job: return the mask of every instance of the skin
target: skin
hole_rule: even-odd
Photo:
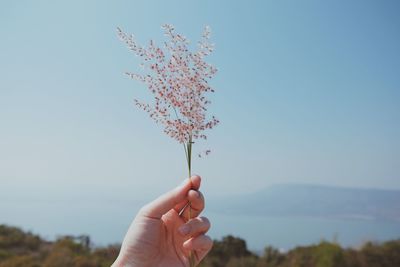
[[[202,194],[199,190],[201,182],[200,176],[195,175],[190,178],[185,180],[181,185],[159,197],[141,209],[133,221],[123,241],[120,253],[112,267],[185,267],[190,266],[189,262],[190,252],[194,254],[196,265],[201,261],[212,248],[212,240],[206,234],[210,227],[210,222],[206,217],[198,217],[204,208],[204,198]],[[187,205],[190,200],[192,208],[192,219],[189,221],[189,209]]]

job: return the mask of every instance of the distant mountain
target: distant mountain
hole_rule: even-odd
[[[337,187],[314,185],[274,185],[256,193],[215,198],[209,199],[209,209],[218,212],[232,214],[250,215],[271,216],[309,216],[318,217],[372,219],[400,221],[400,190],[365,189]]]

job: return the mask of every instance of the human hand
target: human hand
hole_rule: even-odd
[[[186,267],[190,264],[189,260],[191,250],[194,255],[196,265],[205,257],[212,247],[212,240],[205,233],[210,229],[210,223],[208,219],[204,217],[198,217],[204,208],[204,197],[198,189],[200,188],[201,178],[193,175],[190,179],[186,179],[181,185],[161,196],[141,209],[132,223],[125,237],[118,257],[112,267]],[[189,220],[189,209],[187,204],[190,200],[191,206],[191,220]]]

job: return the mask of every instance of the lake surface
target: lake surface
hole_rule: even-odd
[[[305,245],[318,242],[323,239],[331,241],[335,239],[342,245],[356,247],[369,240],[376,241],[382,241],[400,238],[400,223],[392,221],[383,221],[363,219],[340,219],[324,218],[290,217],[246,216],[236,216],[216,213],[209,211],[204,214],[212,221],[212,228],[209,233],[212,238],[219,238],[229,234],[240,237],[246,240],[249,248],[255,251],[262,251],[266,245],[271,245],[280,249],[286,250],[298,245]],[[53,239],[60,235],[72,235],[89,234],[95,245],[104,245],[121,242],[129,225],[142,203],[101,202],[79,201],[42,201],[34,200],[28,201],[0,200],[0,224],[7,224],[21,227],[25,230],[29,230],[48,239]]]

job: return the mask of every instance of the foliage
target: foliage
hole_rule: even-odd
[[[232,236],[227,236],[219,240],[215,240],[213,249],[200,265],[200,267],[387,267],[400,266],[400,239],[381,243],[368,242],[359,249],[343,248],[335,242],[322,241],[316,245],[297,247],[284,253],[270,246],[266,247],[262,255],[258,255],[248,250],[245,240]],[[119,251],[120,245],[111,245],[107,247],[91,247],[89,236],[80,236],[76,237],[68,236],[61,237],[52,242],[44,240],[38,236],[15,227],[0,225],[0,267],[104,267],[109,267],[116,258]]]
[[[361,249],[357,250],[350,248],[343,248],[334,242],[321,241],[319,244],[308,246],[297,247],[285,253],[283,253],[273,247],[267,246],[264,251],[263,255],[256,255],[248,250],[245,241],[239,238],[228,236],[219,241],[215,241],[213,249],[200,266],[203,267],[379,267],[387,267],[400,266],[400,239],[386,242],[381,244],[375,243],[366,243]]]

